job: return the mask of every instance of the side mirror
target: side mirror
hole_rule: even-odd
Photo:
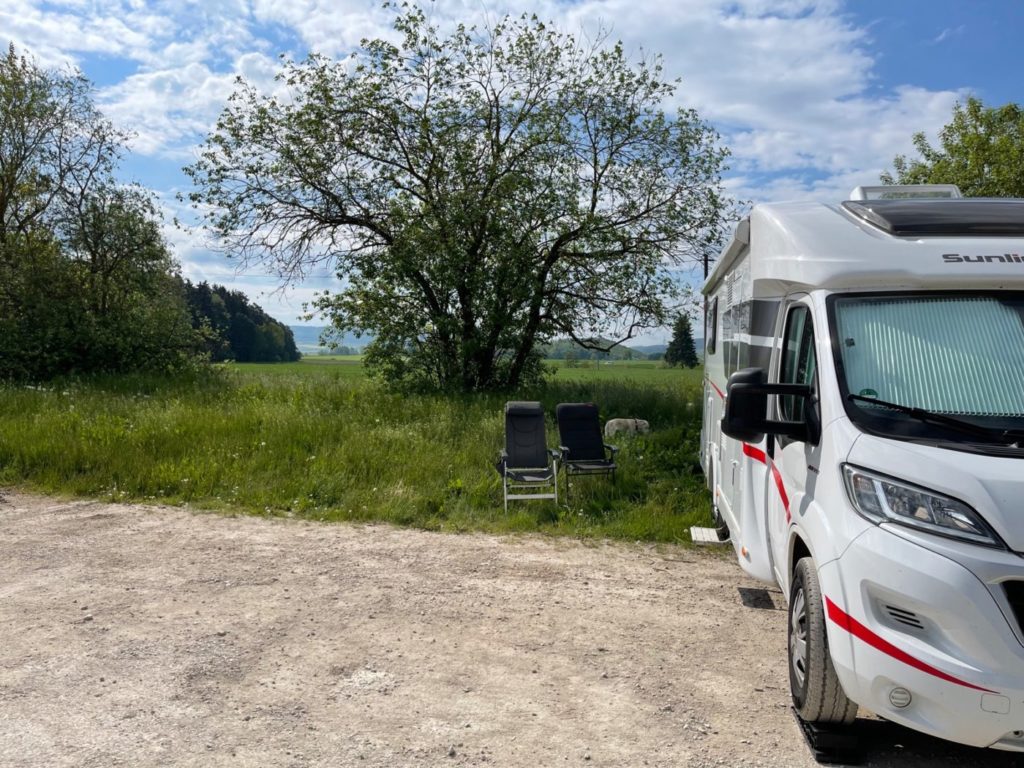
[[[767,433],[817,445],[820,438],[820,421],[816,415],[803,421],[774,421],[767,418],[769,395],[785,395],[805,398],[813,410],[813,392],[811,386],[796,384],[768,384],[765,370],[758,368],[747,368],[733,374],[728,380],[725,410],[721,423],[722,432],[735,439],[751,443],[760,442]]]
[[[767,394],[760,391],[760,387],[766,384],[767,378],[764,370],[760,368],[748,368],[736,372],[730,376],[727,385],[727,395],[724,414],[721,423],[722,432],[734,439],[750,443],[759,443],[767,431]]]

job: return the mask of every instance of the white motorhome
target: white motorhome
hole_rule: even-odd
[[[741,567],[754,578],[779,585],[789,602],[789,672],[795,709],[808,723],[850,723],[860,706],[905,726],[964,744],[1024,752],[1024,200],[964,199],[955,187],[859,187],[841,204],[759,204],[740,225],[704,286],[707,310],[705,404],[701,456],[719,526],[728,530]]]

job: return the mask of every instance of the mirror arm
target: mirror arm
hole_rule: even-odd
[[[817,444],[817,439],[805,421],[781,421],[769,420],[761,416],[757,422],[758,434],[744,430],[732,431],[727,418],[723,418],[723,431],[731,437],[747,442],[757,442],[765,433]],[[800,397],[814,403],[815,393],[811,386],[803,384],[789,384],[745,381],[736,381],[729,384],[727,388],[727,415],[730,409],[728,399],[735,395],[742,397],[755,397],[762,396],[766,398],[770,395]]]
[[[809,385],[799,384],[774,384],[736,383],[729,386],[727,390],[727,394],[734,392],[746,392],[754,394],[777,395],[785,395],[805,397],[810,398],[813,394],[813,390]]]
[[[809,431],[806,422],[784,421],[766,421],[765,425],[767,433],[777,436],[782,436],[801,441],[808,441],[809,437]]]

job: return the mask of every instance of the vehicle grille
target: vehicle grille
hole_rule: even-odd
[[[1021,632],[1024,632],[1024,581],[1005,581],[1003,585],[1007,599],[1012,609]]]
[[[922,631],[925,627],[915,613],[889,605],[884,606],[888,614],[893,620],[899,623]]]

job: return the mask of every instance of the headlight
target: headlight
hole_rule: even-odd
[[[843,464],[843,469],[848,496],[855,509],[863,516],[875,523],[893,522],[934,533],[990,546],[1002,546],[997,536],[974,510],[961,501],[852,466]]]

